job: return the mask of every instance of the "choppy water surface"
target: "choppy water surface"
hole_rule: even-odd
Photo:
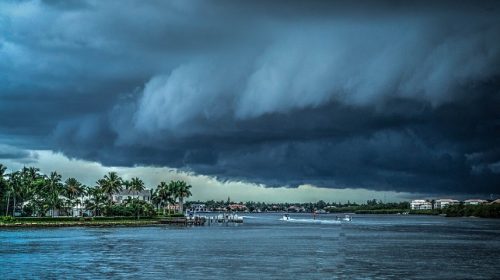
[[[291,222],[280,221],[281,215],[260,214],[247,217],[243,225],[233,226],[176,227],[166,226],[138,227],[115,227],[32,229],[0,229],[0,279],[24,279],[28,278],[59,279],[75,278],[88,279],[117,278],[144,279],[249,279],[376,279],[497,279],[500,266],[500,220],[419,216],[402,216],[354,215],[352,223],[311,222],[310,215],[290,215],[301,221]],[[322,215],[318,219],[333,220],[336,215]]]

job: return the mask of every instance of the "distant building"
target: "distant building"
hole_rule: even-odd
[[[432,210],[432,203],[426,200],[412,200],[410,204],[411,211],[412,210]]]
[[[305,209],[306,208],[297,206],[293,205],[295,206],[290,206],[287,210],[287,212],[305,212]]]
[[[497,200],[492,201],[490,204],[500,204],[500,199],[495,199]]]
[[[130,198],[131,199],[137,199],[142,200],[147,202],[151,202],[151,191],[149,190],[144,190],[139,192],[127,190],[123,190],[119,192],[112,195],[112,201],[119,204],[123,203],[126,200]]]
[[[247,207],[245,205],[241,204],[231,204],[227,207],[229,207],[231,211],[246,211],[247,209]]]
[[[209,211],[206,206],[205,204],[191,204],[190,211],[197,212],[207,212]]]
[[[466,205],[477,205],[482,204],[487,202],[486,200],[478,199],[467,199],[469,200],[465,200],[464,203]]]
[[[179,204],[175,203],[177,204],[168,204],[166,208],[167,210],[176,212],[180,211],[180,207]]]
[[[455,204],[458,204],[459,202],[458,200],[450,199],[437,199],[439,200],[435,200],[434,204],[434,208],[437,209],[441,209],[447,206]]]

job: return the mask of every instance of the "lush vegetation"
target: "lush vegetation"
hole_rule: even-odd
[[[488,218],[500,218],[500,204],[497,203],[493,204],[468,205],[458,204],[452,205],[445,207],[442,211],[446,216],[451,217],[464,217],[462,216],[468,217],[470,216]]]
[[[130,194],[138,194],[146,189],[144,182],[138,177],[128,180],[124,180],[115,172],[110,172],[97,181],[94,186],[86,186],[73,177],[63,181],[61,175],[54,171],[49,174],[43,174],[36,167],[25,167],[18,171],[7,173],[7,168],[0,163],[0,213],[4,216],[22,217],[69,216],[103,216],[110,217],[114,216],[137,217],[152,217],[161,214],[167,214],[165,210],[170,204],[179,203],[179,212],[182,213],[184,198],[191,196],[190,185],[183,181],[161,182],[151,193],[151,202],[128,196],[122,203],[114,203],[112,195],[126,189]],[[73,213],[75,208],[80,209],[77,213]],[[12,221],[5,217],[2,221]],[[169,211],[170,216],[175,214]]]

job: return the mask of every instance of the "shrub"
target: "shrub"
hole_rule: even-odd
[[[16,218],[15,218],[11,216],[2,216],[0,219],[0,223],[12,223],[16,221]]]

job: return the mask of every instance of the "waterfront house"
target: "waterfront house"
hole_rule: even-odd
[[[486,200],[478,199],[467,199],[469,200],[465,200],[464,203],[466,205],[477,205],[482,204],[487,202]]]
[[[417,200],[412,200],[410,204],[411,210],[432,210],[432,203],[426,200],[419,199]]]
[[[244,205],[242,204],[231,204],[228,206],[231,211],[246,211],[247,209],[248,208]]]
[[[175,212],[179,212],[180,211],[180,207],[179,204],[175,203],[176,204],[168,204],[166,208],[169,212],[171,211]]]
[[[497,200],[492,201],[490,204],[500,204],[500,199],[495,199]]]
[[[126,199],[137,199],[142,200],[147,202],[151,202],[151,191],[149,190],[144,190],[139,192],[128,190],[123,190],[121,191],[113,194],[112,197],[112,201],[115,203],[119,204],[123,203]]]
[[[293,205],[291,206],[287,209],[287,212],[305,212],[305,208],[303,207]]]
[[[450,199],[436,199],[434,203],[434,208],[437,209],[441,209],[447,206],[460,203],[458,200]]]

